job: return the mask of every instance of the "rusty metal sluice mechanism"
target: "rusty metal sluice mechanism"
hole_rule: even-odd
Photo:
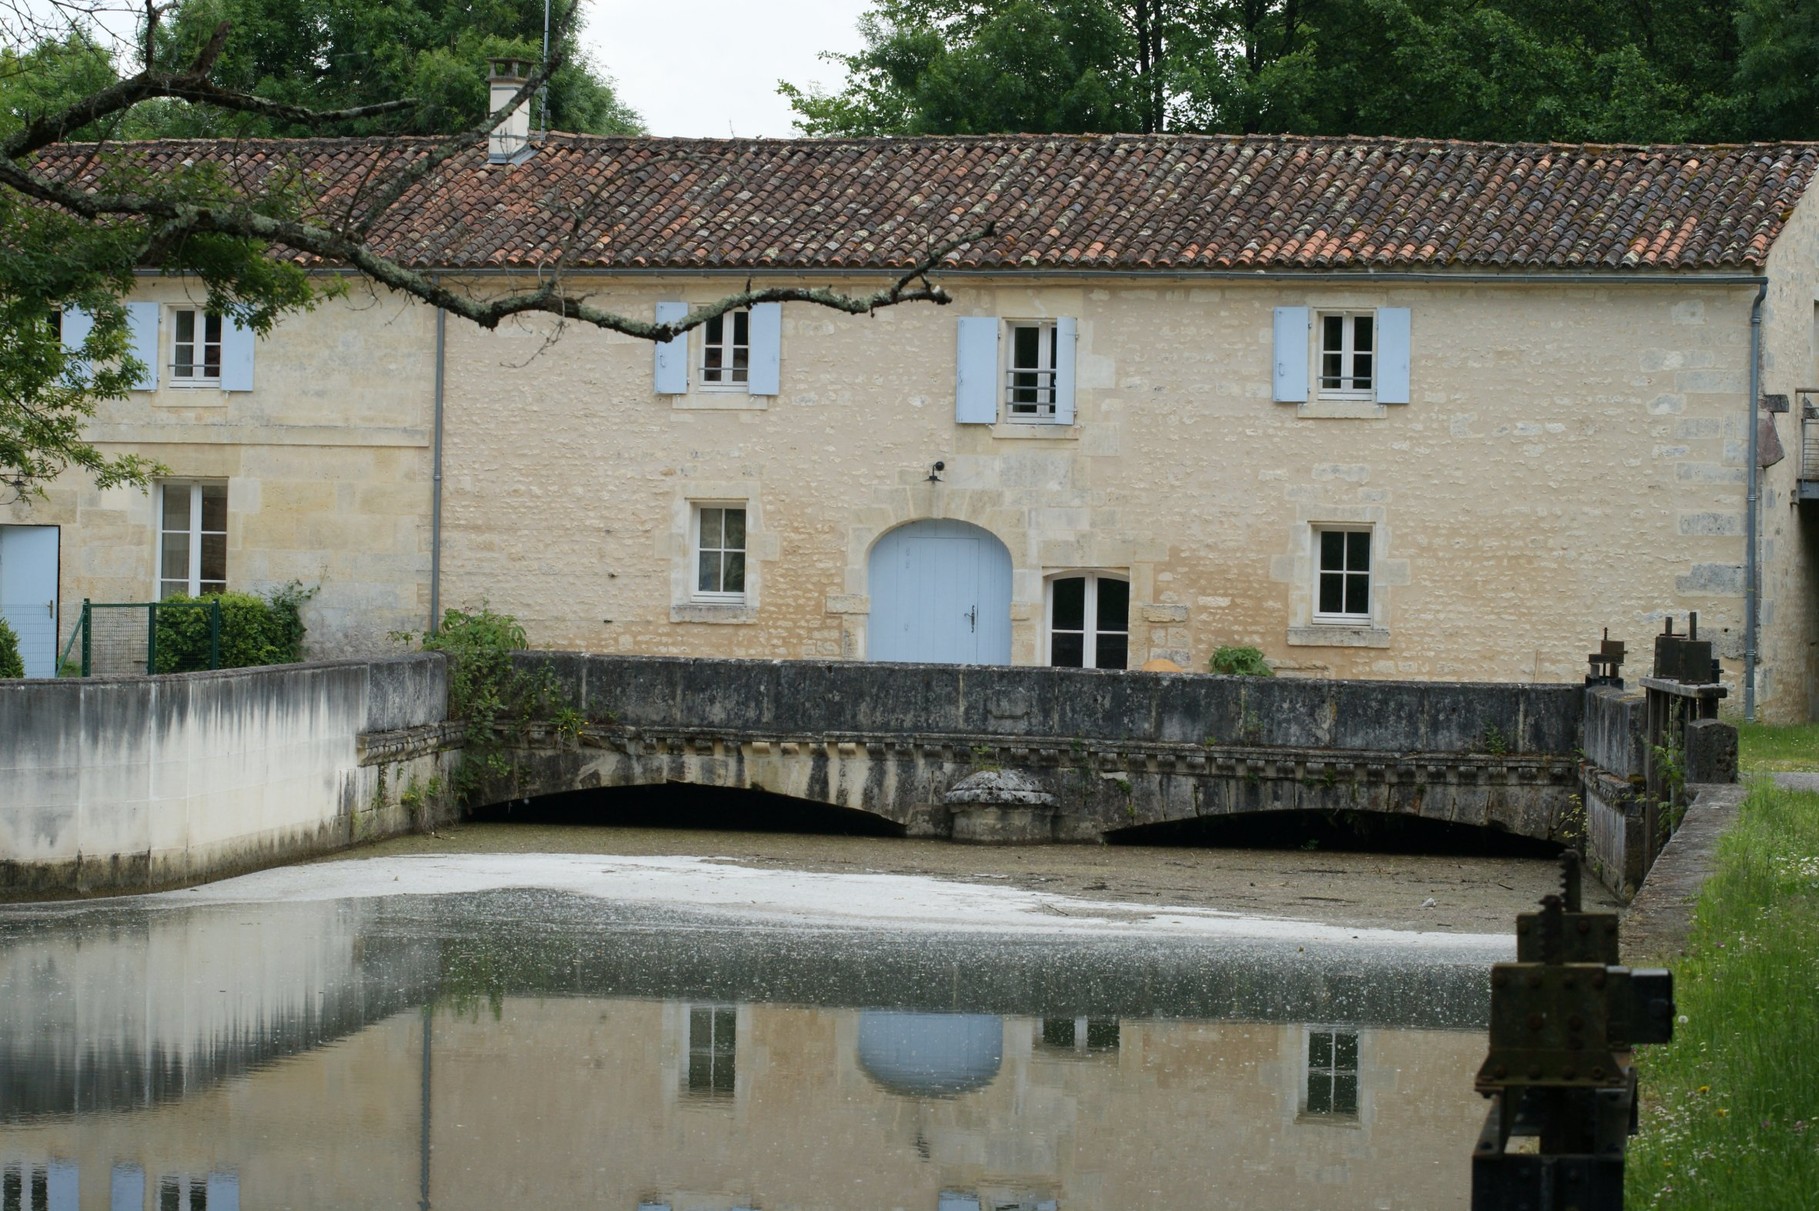
[[[1631,1055],[1634,1045],[1669,1042],[1674,1021],[1672,974],[1664,969],[1632,969],[1620,963],[1618,915],[1582,911],[1577,853],[1563,855],[1563,893],[1543,898],[1541,911],[1517,917],[1517,962],[1493,965],[1488,1053],[1474,1084],[1492,1103],[1472,1158],[1472,1211],[1614,1211],[1622,1206],[1625,1149],[1637,1126],[1637,1083]],[[1511,1149],[1511,1139],[1536,1141],[1536,1147]]]

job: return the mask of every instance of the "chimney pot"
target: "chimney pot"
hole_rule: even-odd
[[[490,134],[488,142],[488,160],[493,163],[506,163],[516,160],[529,147],[530,98],[526,97],[502,119]],[[530,61],[501,57],[490,62],[489,85],[489,112],[495,113],[513,97],[532,75],[534,66]]]

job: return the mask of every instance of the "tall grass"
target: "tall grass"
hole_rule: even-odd
[[[1626,1208],[1736,1208],[1751,1211],[1810,1211],[1819,1205],[1819,795],[1778,790],[1764,780],[1751,788],[1736,825],[1720,844],[1718,868],[1700,898],[1688,954],[1672,960],[1680,1016],[1672,1044],[1638,1050],[1643,1102],[1641,1132],[1630,1145]]]
[[[1738,722],[1740,765],[1748,772],[1795,771],[1819,771],[1819,723],[1791,725],[1777,725]]]

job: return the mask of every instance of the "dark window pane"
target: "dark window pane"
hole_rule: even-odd
[[[1354,358],[1353,367],[1353,378],[1350,384],[1356,389],[1365,390],[1371,388],[1372,374],[1372,359],[1370,354],[1361,354]]]
[[[161,1180],[159,1198],[160,1211],[181,1211],[181,1192],[176,1179],[167,1177]]]
[[[1336,1075],[1333,1082],[1332,1109],[1335,1114],[1355,1114],[1357,1110],[1358,1079],[1355,1072]]]
[[[1043,1018],[1041,1025],[1041,1040],[1043,1045],[1056,1048],[1071,1049],[1075,1042],[1075,1021],[1071,1018]]]
[[[1084,667],[1084,642],[1082,634],[1078,632],[1058,632],[1051,635],[1051,665],[1057,667]]]
[[[1333,614],[1342,613],[1344,604],[1343,577],[1336,574],[1323,574],[1319,581],[1319,596],[1318,611],[1323,614]]]
[[[745,527],[746,515],[744,509],[729,509],[719,511],[723,516],[724,535],[722,545],[727,548],[744,550],[745,546]]]
[[[688,1060],[688,1087],[692,1090],[712,1089],[713,1077],[713,1058],[710,1051],[691,1051]]]
[[[1310,1032],[1309,1039],[1309,1069],[1330,1069],[1333,1061],[1333,1038],[1331,1032]]]
[[[1321,387],[1326,388],[1339,388],[1342,384],[1342,368],[1340,355],[1336,353],[1329,353],[1322,356],[1322,373]]]
[[[22,1178],[17,1169],[8,1168],[0,1176],[0,1208],[4,1211],[19,1211],[22,1200]]]
[[[740,551],[729,551],[724,554],[724,579],[721,587],[723,591],[731,593],[743,593],[745,588],[744,581],[744,568],[745,554]]]
[[[1373,349],[1373,336],[1374,322],[1372,316],[1359,316],[1354,318],[1353,343],[1354,351],[1358,353],[1370,353]]]
[[[222,317],[216,313],[205,316],[204,326],[205,342],[210,344],[219,345],[222,340]]]
[[[1344,531],[1321,531],[1320,538],[1320,566],[1322,570],[1341,570],[1344,565],[1345,537]]]
[[[189,1199],[190,1211],[207,1211],[206,1186],[201,1180],[192,1179]]]
[[[1346,586],[1345,599],[1345,612],[1349,614],[1365,615],[1369,613],[1369,577],[1364,575],[1349,575],[1344,578]]]
[[[723,343],[724,327],[724,315],[709,319],[703,326],[705,344],[711,346],[718,346]]]
[[[1342,1032],[1334,1035],[1334,1068],[1356,1071],[1358,1055],[1358,1039],[1356,1033]]]
[[[1101,631],[1128,631],[1130,588],[1128,582],[1103,578],[1098,581],[1097,624]]]
[[[1100,633],[1096,638],[1094,667],[1101,669],[1124,669],[1128,667],[1128,635],[1121,633]]]
[[[732,1054],[736,1030],[736,1009],[731,1006],[714,1009],[714,1026],[716,1047],[728,1055]]]
[[[1322,350],[1337,351],[1343,347],[1344,337],[1344,317],[1339,315],[1322,316]]]
[[[697,590],[703,592],[719,592],[719,553],[715,551],[703,551],[699,553],[697,584]]]
[[[1040,344],[1041,330],[1033,326],[1018,326],[1013,329],[1013,366],[1022,369],[1034,369],[1040,365]]]
[[[1088,1019],[1086,1045],[1089,1050],[1114,1050],[1118,1048],[1120,1039],[1118,1021],[1114,1019]]]
[[[179,310],[174,314],[175,324],[175,341],[188,344],[195,342],[195,312],[191,310]]]
[[[1346,569],[1355,572],[1368,572],[1370,567],[1370,556],[1371,536],[1368,531],[1354,531],[1346,534],[1347,551],[1346,558]]]
[[[225,532],[227,526],[227,485],[201,485],[201,528],[205,531]]]
[[[742,309],[733,313],[733,339],[736,346],[749,346],[749,312]]]
[[[204,534],[201,538],[200,578],[204,581],[223,582],[226,578],[226,536],[222,534]]]
[[[1310,1074],[1308,1084],[1307,1111],[1311,1114],[1327,1114],[1332,1112],[1331,1089],[1328,1077],[1323,1074]]]
[[[1052,581],[1053,606],[1052,625],[1055,629],[1080,631],[1085,628],[1085,577],[1069,577]]]

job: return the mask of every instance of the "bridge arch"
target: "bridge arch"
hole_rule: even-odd
[[[994,533],[972,523],[950,519],[924,519],[903,524],[885,533],[873,545],[867,557],[867,589],[870,601],[870,617],[867,629],[867,658],[874,661],[958,664],[1010,664],[1011,652],[1012,559],[1009,549]]]

